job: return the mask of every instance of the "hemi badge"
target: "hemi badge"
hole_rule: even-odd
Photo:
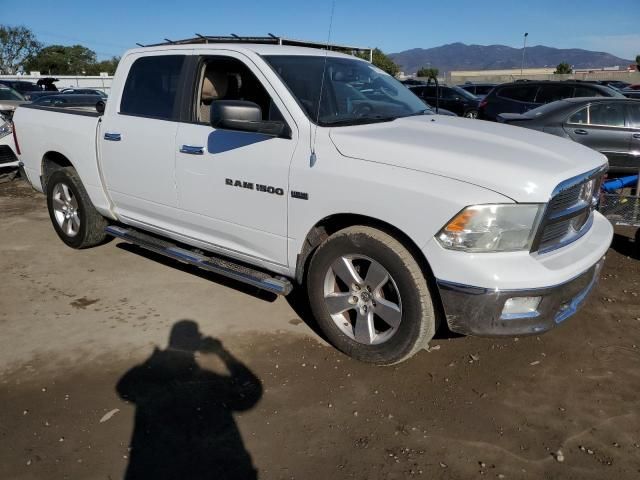
[[[293,191],[292,189],[291,193],[291,197],[294,198],[298,199],[307,200],[309,199],[309,194],[305,192]]]

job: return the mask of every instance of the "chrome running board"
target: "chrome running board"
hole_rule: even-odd
[[[238,263],[233,260],[211,255],[205,255],[199,252],[180,247],[169,241],[134,229],[112,225],[105,228],[107,234],[156,253],[199,268],[270,292],[279,295],[288,295],[293,289],[292,283],[284,277],[275,277],[268,273],[243,264]]]

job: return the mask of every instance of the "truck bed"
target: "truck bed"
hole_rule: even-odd
[[[90,197],[96,208],[104,214],[110,216],[110,206],[101,178],[98,161],[97,136],[99,129],[101,113],[74,108],[49,107],[33,105],[22,105],[16,111],[13,119],[21,152],[20,159],[30,182],[39,192],[44,190],[41,180],[43,161],[52,151],[65,157],[77,170]]]
[[[59,113],[90,116],[93,117],[100,117],[104,114],[97,111],[94,106],[86,105],[88,106],[58,106],[54,107],[50,106],[29,104],[23,104],[20,108],[25,108],[39,110],[49,111]]]

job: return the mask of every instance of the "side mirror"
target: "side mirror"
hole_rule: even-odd
[[[276,136],[284,136],[288,134],[288,129],[285,123],[281,121],[268,121],[262,120],[262,112],[260,106],[253,102],[236,100],[216,100],[211,103],[210,120],[211,126],[215,128],[258,133]]]
[[[103,114],[105,110],[106,105],[104,101],[103,100],[99,100],[98,102],[97,100],[95,107],[96,111],[100,114]]]

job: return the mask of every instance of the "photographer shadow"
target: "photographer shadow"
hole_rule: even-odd
[[[125,476],[125,480],[150,479],[257,479],[257,474],[233,417],[233,413],[249,410],[257,404],[262,395],[262,383],[249,369],[224,348],[218,340],[202,336],[195,321],[181,319],[172,327],[168,347],[164,350],[156,349],[144,363],[129,370],[119,381],[116,388],[119,395],[136,406],[135,421],[130,447],[129,462]],[[196,352],[217,355],[227,368],[229,375],[222,375],[199,367],[195,357]]]

